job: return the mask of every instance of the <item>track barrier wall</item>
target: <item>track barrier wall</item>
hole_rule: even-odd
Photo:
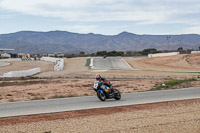
[[[178,52],[173,52],[169,53],[162,53],[152,54],[148,54],[149,59],[150,58],[153,57],[157,57],[166,56],[179,55],[181,53]]]
[[[7,59],[0,59],[0,61],[9,61],[7,62],[12,61],[21,61],[21,58],[11,58]]]
[[[200,51],[191,51],[191,54],[196,54],[200,53]]]
[[[64,66],[64,59],[59,58],[47,57],[42,57],[40,60],[48,61],[53,62],[55,63],[54,70],[55,71],[59,71],[63,70]]]
[[[90,63],[89,67],[90,66],[93,70],[93,58],[91,58]]]
[[[33,68],[35,69],[31,69],[22,71],[11,71],[3,74],[3,77],[21,77],[32,76],[33,75],[41,72],[40,68]]]

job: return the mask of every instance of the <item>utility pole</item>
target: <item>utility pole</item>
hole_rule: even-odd
[[[19,54],[18,56],[19,52],[19,40],[17,40],[17,56],[19,59]]]
[[[170,50],[170,46],[169,45],[170,45],[169,38],[170,40],[170,36],[167,36],[168,43],[168,52]]]
[[[38,55],[38,51],[39,49],[37,45],[35,45],[35,54]]]
[[[181,40],[178,40],[178,41],[180,45],[179,48],[181,45]]]

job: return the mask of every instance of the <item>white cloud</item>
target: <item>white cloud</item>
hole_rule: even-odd
[[[185,28],[184,31],[185,34],[196,33],[200,34],[200,23],[199,25],[195,25],[190,27]]]
[[[67,21],[89,22],[112,21],[135,21],[139,24],[170,24],[177,23],[195,25],[195,23],[200,21],[200,0],[15,0],[17,1],[9,0],[0,0],[0,8],[21,13],[26,14],[38,16],[52,17],[61,18]],[[70,28],[73,29],[82,29],[83,31],[87,31],[87,29],[92,29],[94,30],[98,27],[92,26],[88,26],[78,25]],[[191,31],[196,28],[190,28]]]

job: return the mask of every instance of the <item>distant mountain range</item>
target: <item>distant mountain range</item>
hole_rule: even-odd
[[[43,53],[54,53],[58,52],[67,53],[78,53],[82,51],[89,53],[94,53],[98,51],[136,51],[145,49],[150,48],[155,48],[159,50],[178,49],[176,48],[182,47],[185,49],[198,49],[200,45],[200,35],[196,34],[171,35],[142,35],[125,32],[123,32],[117,35],[105,35],[89,33],[90,34],[83,34],[73,33],[65,31],[55,31],[45,32],[23,31],[7,34],[0,34],[0,48],[6,48],[15,49],[15,52]],[[171,37],[168,39],[166,38],[169,36]]]

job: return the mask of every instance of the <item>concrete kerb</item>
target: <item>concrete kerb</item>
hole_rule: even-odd
[[[169,56],[177,55],[181,54],[178,52],[172,52],[168,53],[160,53],[152,54],[148,54],[148,58],[155,57]]]
[[[5,66],[11,65],[9,64],[11,63],[0,62],[0,67]]]
[[[55,63],[54,70],[55,71],[59,71],[63,70],[64,66],[64,59],[59,58],[47,57],[42,57],[41,60],[53,62]]]
[[[91,58],[90,61],[90,65],[88,65],[92,68],[91,69],[95,68],[93,66],[93,58]]]
[[[134,68],[130,66],[130,64],[122,58],[122,60],[123,60],[126,65],[127,63],[127,67],[128,65],[130,69],[133,70],[134,70]]]
[[[0,59],[0,61],[7,61],[5,62],[14,61],[22,61],[21,58],[11,58],[7,59]]]
[[[200,54],[200,51],[191,51],[191,54]]]
[[[41,72],[40,68],[33,68],[35,69],[31,69],[22,71],[11,71],[3,74],[3,77],[25,77],[34,75]]]

